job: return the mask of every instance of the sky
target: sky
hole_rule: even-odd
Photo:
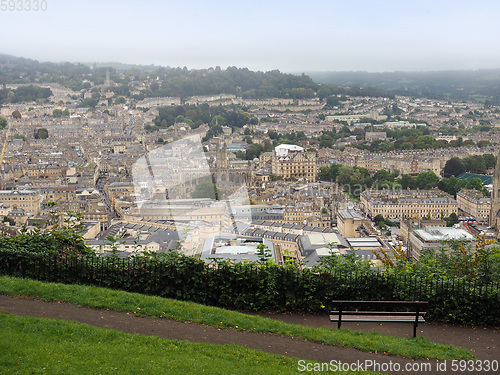
[[[367,71],[371,72],[459,70],[500,68],[500,49],[497,42],[500,32],[500,1],[496,0],[289,0],[246,1],[196,0],[44,0],[45,11],[0,11],[0,53],[44,61],[63,62],[117,62],[147,65],[151,64],[176,67],[200,68],[233,66],[265,71],[277,69],[283,72],[324,71]]]

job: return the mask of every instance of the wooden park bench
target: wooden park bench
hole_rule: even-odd
[[[394,322],[413,323],[413,337],[416,337],[416,330],[419,323],[424,323],[425,310],[429,302],[418,301],[355,301],[333,300],[333,307],[335,310],[330,312],[330,322],[338,322],[338,328],[341,328],[342,322]]]

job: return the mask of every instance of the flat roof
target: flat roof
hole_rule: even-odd
[[[469,241],[474,240],[474,236],[467,231],[459,228],[440,227],[434,226],[429,226],[424,229],[415,229],[414,232],[421,237],[424,241],[432,241],[455,240],[465,240]]]

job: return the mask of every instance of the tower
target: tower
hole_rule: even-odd
[[[107,87],[111,86],[110,74],[109,67],[106,71],[106,75],[105,84]]]
[[[489,223],[491,227],[495,228],[499,233],[500,225],[500,150],[497,156],[497,162],[493,178],[493,188],[491,196],[491,206],[490,210]]]

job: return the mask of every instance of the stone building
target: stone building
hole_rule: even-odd
[[[459,210],[459,213],[463,213],[464,216],[471,216],[475,218],[478,222],[489,222],[489,217],[491,205],[491,199],[483,196],[482,192],[476,190],[466,189],[462,189],[457,195],[457,206]]]
[[[440,219],[457,212],[457,202],[452,196],[438,189],[426,190],[400,190],[396,189],[390,190],[385,190],[367,189],[360,195],[361,206],[365,213],[372,218],[380,214],[385,218],[393,219],[420,218]]]
[[[42,195],[34,190],[2,190],[0,193],[0,204],[10,205],[13,210],[22,210],[30,216],[36,216],[40,211],[42,199]]]
[[[271,169],[273,175],[281,176],[285,179],[291,179],[304,180],[310,182],[316,182],[317,174],[316,153],[305,152],[303,148],[299,146],[283,144],[276,147],[272,159]]]

